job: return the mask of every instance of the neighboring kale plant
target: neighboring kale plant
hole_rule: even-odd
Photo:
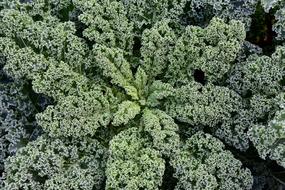
[[[41,128],[37,124],[35,120],[35,114],[43,110],[49,102],[47,98],[41,95],[33,93],[29,87],[28,82],[22,81],[13,80],[3,71],[3,67],[6,63],[6,57],[2,54],[5,50],[3,43],[7,46],[9,46],[7,41],[4,40],[0,42],[0,46],[3,52],[0,53],[0,187],[1,187],[5,160],[10,156],[13,156],[20,148],[25,146],[28,142],[35,140],[39,136],[41,132]]]
[[[267,13],[270,11],[274,12],[275,20],[276,20],[273,26],[273,30],[277,33],[277,39],[280,40],[284,40],[285,38],[285,2],[282,0],[261,0],[261,3]]]
[[[247,30],[249,30],[251,22],[251,16],[255,11],[256,6],[259,0],[201,0],[187,0],[187,3],[185,4],[184,11],[185,11],[181,18],[183,22],[182,23],[203,25],[207,24],[214,16],[228,20],[235,19],[243,21],[245,25]]]

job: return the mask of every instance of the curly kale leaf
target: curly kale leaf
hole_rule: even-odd
[[[50,15],[58,17],[61,20],[68,20],[70,11],[72,11],[72,0],[48,0],[50,1],[42,0],[2,0],[0,3],[0,7],[8,9],[7,8],[11,9],[18,10],[25,12],[39,20],[43,19],[47,16]]]
[[[37,114],[36,118],[40,126],[53,137],[76,137],[81,138],[87,135],[94,135],[98,129],[102,126],[106,127],[109,123],[111,119],[110,108],[108,100],[104,96],[103,94],[97,91],[92,91],[90,92],[83,93],[78,96],[67,96],[62,100],[58,102],[55,106],[48,106],[44,112]]]
[[[166,109],[168,114],[174,118],[178,119],[179,121],[188,123],[193,126],[196,125],[201,125],[214,127],[218,124],[230,119],[232,115],[238,112],[241,107],[241,98],[238,94],[231,90],[225,87],[220,87],[209,84],[210,85],[203,86],[202,84],[195,82],[190,82],[189,84],[175,89],[175,95],[167,100],[170,101],[165,103]]]
[[[248,141],[247,130],[254,125],[263,125],[267,124],[267,121],[273,119],[275,113],[279,108],[279,104],[285,99],[282,97],[284,74],[284,66],[283,61],[284,47],[278,46],[271,57],[258,55],[254,54],[249,56],[246,60],[236,64],[233,68],[227,80],[228,86],[231,89],[235,91],[243,97],[243,107],[232,120],[224,124],[216,131],[216,135],[221,138],[232,144],[237,148],[242,150],[246,150],[248,146]],[[241,142],[238,145],[237,142]]]
[[[45,17],[45,20],[41,21],[34,21],[33,17],[28,14],[28,13],[17,10],[9,9],[5,9],[0,12],[0,23],[3,27],[2,26],[0,30],[0,34],[13,38],[19,44],[24,47],[29,47],[37,52],[42,54],[46,56],[50,56],[59,61],[63,61],[71,65],[71,67],[80,71],[85,63],[86,65],[89,50],[86,43],[80,38],[75,35],[76,30],[74,23],[69,21],[65,22],[61,22],[58,18],[49,15]]]
[[[284,110],[284,106],[282,105],[282,109],[276,113],[275,117],[270,121],[269,121],[267,125],[255,125],[250,128],[249,135],[251,140],[258,151],[259,154],[261,158],[265,159],[270,158],[268,159],[276,160],[277,163],[282,166],[285,167],[285,142],[284,144],[285,134],[284,121],[285,117]]]
[[[4,163],[7,158],[14,155],[19,149],[25,146],[28,142],[33,140],[41,133],[41,129],[36,123],[34,118],[37,111],[34,104],[29,97],[25,92],[24,85],[13,81],[7,83],[0,83],[0,188],[2,179],[1,181],[2,172],[4,169]]]
[[[118,48],[109,48],[105,46],[95,46],[93,50],[95,55],[96,65],[98,67],[102,70],[104,76],[111,79],[111,83],[120,87],[124,89],[129,96],[131,96],[132,99],[137,100],[139,99],[137,90],[132,83],[133,80],[134,82],[134,77],[129,62],[125,59],[124,55],[124,51]]]
[[[285,47],[279,46],[271,57],[265,56],[252,55],[244,62],[236,64],[228,80],[229,86],[234,90],[243,96],[245,96],[249,93],[255,94],[259,93],[263,94],[267,96],[277,95],[281,91],[282,87],[282,81],[284,77],[284,57]]]
[[[64,62],[46,58],[41,54],[37,54],[30,48],[20,48],[17,46],[9,51],[8,52],[10,46],[4,46],[8,50],[4,50],[4,54],[7,58],[7,63],[5,66],[5,70],[17,80],[32,80],[32,84],[34,92],[45,94],[51,97],[56,101],[57,105],[51,106],[37,117],[37,121],[41,124],[44,130],[52,136],[71,136],[82,137],[88,135],[94,135],[97,129],[102,126],[106,126],[109,122],[111,118],[109,102],[109,96],[104,97],[103,89],[101,89],[99,85],[95,84],[83,75],[72,70],[71,66]],[[3,45],[7,40],[3,38]],[[94,117],[97,113],[98,115]]]
[[[136,115],[140,113],[141,109],[139,105],[134,102],[130,101],[123,101],[118,107],[118,111],[114,114],[114,118],[112,123],[114,126],[125,125],[131,120],[135,118]]]
[[[169,157],[173,156],[176,151],[178,151],[179,147],[180,141],[178,133],[178,126],[171,117],[162,111],[158,110],[155,110],[145,109],[142,116],[142,124],[144,131],[148,132],[148,133],[151,138],[152,146],[157,150],[159,150],[162,155]]]
[[[261,4],[267,13],[268,12],[271,10],[274,10],[275,14],[274,14],[276,21],[273,25],[273,29],[277,34],[277,39],[280,40],[284,40],[285,38],[285,5],[284,1],[280,0],[261,0]]]
[[[273,26],[273,30],[278,34],[277,39],[280,40],[284,40],[285,38],[285,3],[282,8],[280,10],[276,11],[275,16],[275,17],[277,21]]]
[[[3,55],[8,52],[15,47],[13,45],[9,40],[5,39],[0,42],[6,42],[6,48],[0,48],[0,188],[2,187],[3,183],[2,177],[4,169],[4,163],[7,158],[14,155],[21,148],[25,146],[29,142],[34,140],[41,134],[42,130],[35,121],[35,114],[37,113],[46,107],[46,103],[45,98],[37,94],[33,94],[29,91],[30,89],[28,84],[24,81],[14,81],[3,71],[3,67],[7,64],[7,58]],[[42,99],[42,102],[38,102],[37,99]],[[0,47],[4,47],[2,43],[0,43]]]
[[[25,190],[32,189],[74,189],[78,190],[83,189],[89,190],[102,188],[105,176],[104,172],[106,156],[106,149],[101,146],[95,139],[73,140],[64,140],[42,137],[31,143],[18,151],[16,157],[12,157],[7,160],[5,166],[5,187],[8,189],[21,189]]]
[[[227,25],[222,19],[214,18],[206,28],[196,27],[198,26],[187,26],[183,34],[178,39],[173,50],[169,56],[170,63],[166,73],[166,81],[176,84],[184,84],[194,80],[194,73],[196,69],[204,73],[206,81],[213,83],[219,82],[231,69],[233,62],[236,58],[241,48],[241,44],[245,38],[245,32],[243,24],[237,21],[232,21]]]
[[[242,21],[245,25],[247,30],[249,30],[251,22],[251,16],[255,11],[256,6],[259,0],[188,0],[186,5],[184,9],[185,11],[183,15],[181,16],[183,24],[200,25],[204,26],[207,25],[212,18],[215,17],[221,18],[227,20],[231,20],[233,19]]]
[[[113,87],[117,87],[121,92],[122,96],[117,98],[122,100],[118,106],[118,110],[115,114],[113,124],[116,125],[126,124],[133,119],[142,112],[143,108],[147,107],[151,108],[155,107],[159,108],[160,102],[161,101],[166,98],[173,95],[173,89],[171,85],[162,82],[158,80],[154,80],[148,77],[148,76],[142,67],[138,67],[134,73],[131,68],[130,64],[126,58],[125,59],[124,53],[121,49],[115,48],[109,48],[105,46],[95,46],[94,50],[95,58],[97,65],[102,71],[102,77],[105,78],[106,82],[109,81],[113,84]]]
[[[107,162],[106,177],[107,175],[106,188],[112,190],[119,189],[124,189],[128,190],[139,189],[149,189],[158,190],[162,182],[162,178],[165,168],[165,162],[162,158],[161,154],[150,146],[148,139],[144,138],[137,128],[131,128],[121,132],[112,139],[110,143],[110,155]]]
[[[92,0],[75,0],[74,3],[76,8],[77,8],[83,12],[78,17],[81,22],[88,26],[83,32],[83,36],[87,38],[92,41],[94,41],[98,44],[105,45],[109,47],[117,47],[131,52],[133,45],[133,35],[134,37],[133,28],[133,23],[129,21],[126,15],[127,14],[122,3],[118,1],[112,0],[113,1],[105,0],[98,0],[100,1]]]
[[[267,13],[271,8],[273,8],[281,2],[283,1],[281,0],[261,0],[261,4],[264,8]]]
[[[127,18],[134,23],[135,32],[139,34],[147,28],[151,28],[155,23],[164,19],[169,19],[178,22],[179,20],[179,15],[181,15],[183,11],[183,9],[187,0],[162,0],[158,1],[140,0],[120,0],[123,4],[127,13]]]
[[[162,74],[167,67],[169,63],[168,55],[173,51],[177,38],[174,29],[170,25],[170,20],[163,20],[156,23],[152,28],[144,30],[142,37],[142,46],[140,50],[142,61],[141,65],[151,79],[158,75]]]
[[[181,151],[176,155],[178,156],[172,158],[171,163],[175,170],[175,177],[179,180],[177,185],[175,189],[200,189],[206,190],[215,189],[224,190],[229,189],[240,190],[251,189],[253,181],[250,170],[246,168],[243,168],[242,164],[239,160],[235,159],[231,152],[227,151],[224,146],[222,142],[208,134],[205,134],[201,132],[198,132],[187,140]]]

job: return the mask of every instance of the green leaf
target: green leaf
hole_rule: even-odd
[[[114,118],[112,123],[114,126],[125,125],[131,120],[135,118],[136,115],[140,113],[140,107],[137,103],[130,101],[123,101],[118,107],[118,111],[114,114]]]
[[[152,148],[147,139],[143,137],[138,128],[134,127],[123,131],[117,135],[111,140],[110,145],[110,155],[107,162],[106,177],[107,175],[106,189],[119,190],[119,189],[130,190],[136,190],[140,189],[151,190],[159,190],[159,187],[162,183],[162,178],[164,173],[165,167],[165,162],[160,153],[156,150]]]
[[[180,141],[178,133],[177,135],[178,130],[178,126],[170,116],[169,116],[165,113],[159,110],[155,110],[145,109],[143,112],[142,121],[143,129],[150,134],[152,140],[153,146],[156,150],[158,150],[164,155],[170,157],[179,149]]]
[[[138,89],[139,95],[140,98],[144,96],[147,89],[148,77],[148,76],[145,72],[140,66],[137,70],[136,75],[135,73],[135,78],[134,83],[137,89]]]

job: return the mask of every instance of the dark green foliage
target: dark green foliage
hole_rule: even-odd
[[[184,9],[186,10],[182,18],[182,22],[189,24],[195,24],[202,25],[208,24],[213,17],[217,17],[229,20],[233,19],[240,20],[245,24],[247,30],[249,29],[251,22],[251,18],[250,16],[254,13],[258,0],[226,0],[228,1],[220,0],[187,0],[187,3]]]
[[[35,114],[38,112],[43,110],[49,102],[47,98],[43,96],[29,92],[28,84],[24,82],[17,81],[13,81],[2,69],[6,62],[5,58],[0,52],[0,187],[2,187],[2,180],[4,168],[4,163],[7,158],[14,155],[20,148],[25,147],[27,143],[36,139],[42,132],[41,128],[37,124],[35,120]]]
[[[276,188],[282,184],[282,178],[275,171],[284,172],[285,163],[283,115],[285,77],[284,66],[283,1],[273,0],[218,1],[208,0],[164,0],[158,1],[136,0],[10,0],[3,0],[0,4],[0,170],[0,188],[10,190],[91,190],[95,189],[118,190],[198,189],[236,190]],[[278,37],[271,35],[272,23]],[[274,14],[277,22],[271,22]]]

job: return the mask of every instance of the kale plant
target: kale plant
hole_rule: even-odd
[[[283,188],[285,167],[285,129],[284,125],[285,85],[285,51],[282,20],[283,1],[273,0],[222,0],[218,1],[206,0],[163,0],[159,1],[131,0],[1,0],[0,5],[0,83],[0,188],[4,190],[137,190],[257,190]],[[276,22],[268,23],[276,33],[266,48],[255,41],[263,31],[255,23],[254,15],[263,16],[275,14]]]

